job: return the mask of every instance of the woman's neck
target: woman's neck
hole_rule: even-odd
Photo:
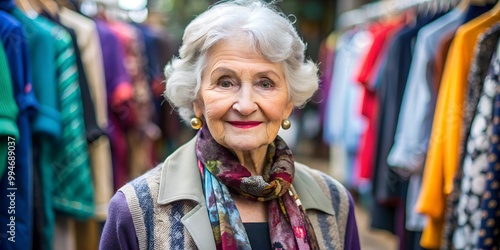
[[[267,144],[266,146],[262,146],[256,149],[247,151],[233,151],[233,152],[237,157],[241,165],[242,165],[250,171],[252,175],[262,175],[267,153]]]

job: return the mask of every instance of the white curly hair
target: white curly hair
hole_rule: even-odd
[[[183,42],[179,52],[179,57],[174,57],[165,68],[166,88],[164,96],[177,110],[182,119],[187,122],[194,116],[193,103],[197,97],[201,82],[201,76],[204,69],[207,50],[222,40],[238,38],[244,38],[255,50],[260,52],[264,58],[272,62],[282,63],[290,97],[296,107],[301,107],[309,100],[318,88],[319,82],[317,65],[309,59],[305,60],[305,44],[298,35],[292,21],[275,7],[275,3],[266,3],[260,0],[235,0],[217,3],[198,16],[186,27],[183,37]]]

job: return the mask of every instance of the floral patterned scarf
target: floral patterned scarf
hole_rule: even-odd
[[[205,126],[199,131],[196,150],[199,162],[199,167],[203,177],[203,183],[207,207],[217,249],[251,249],[247,235],[239,214],[231,195],[236,195],[254,201],[267,202],[268,220],[272,249],[319,249],[314,231],[296,193],[291,184],[294,176],[294,163],[291,151],[279,136],[268,146],[267,155],[267,163],[265,167],[263,176],[253,176],[244,166],[240,165],[238,159],[228,150],[214,140],[207,127]]]

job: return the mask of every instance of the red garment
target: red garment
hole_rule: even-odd
[[[359,67],[354,74],[354,79],[363,85],[367,86],[369,80],[372,73],[373,67],[377,58],[380,53],[384,41],[379,41],[381,40],[384,26],[383,23],[377,22],[371,24],[368,30],[371,34],[373,38],[372,43],[369,47],[365,54],[360,61]]]
[[[377,94],[374,89],[376,78],[381,64],[385,55],[385,47],[391,40],[393,36],[398,30],[404,26],[404,17],[403,17],[383,23],[377,23],[372,25],[369,29],[373,37],[373,42],[365,57],[362,61],[359,73],[356,77],[358,81],[365,87],[361,108],[362,106],[361,114],[367,118],[367,129],[361,141],[360,148],[357,161],[359,165],[359,177],[363,179],[371,179],[373,170],[373,164],[375,156],[375,147],[377,140],[377,129],[376,125],[378,117],[378,109],[379,103],[377,98]]]
[[[379,68],[379,64],[381,63],[381,57],[380,55],[384,54],[383,49],[394,33],[402,27],[404,23],[404,18],[399,18],[397,19],[391,20],[384,23],[375,23],[370,26],[369,30],[372,34],[373,38],[373,42],[365,57],[361,61],[360,67],[356,77],[357,81],[362,84],[366,86],[373,86],[375,78]]]
[[[370,90],[365,89],[363,94],[361,114],[367,118],[367,122],[368,124],[367,129],[362,138],[360,150],[358,155],[359,173],[359,177],[363,179],[371,179],[374,159],[375,155],[375,146],[377,139],[376,137],[377,133],[376,121],[378,116],[378,109],[379,103],[377,99],[376,93]]]

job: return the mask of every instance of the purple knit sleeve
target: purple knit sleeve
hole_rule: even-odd
[[[122,192],[118,191],[112,198],[109,205],[108,216],[102,232],[99,249],[101,250],[116,249],[139,249],[138,242],[131,214],[125,197]]]
[[[360,245],[358,232],[356,220],[354,211],[355,207],[352,196],[348,192],[349,200],[349,210],[346,228],[344,249],[355,250],[361,250]]]

